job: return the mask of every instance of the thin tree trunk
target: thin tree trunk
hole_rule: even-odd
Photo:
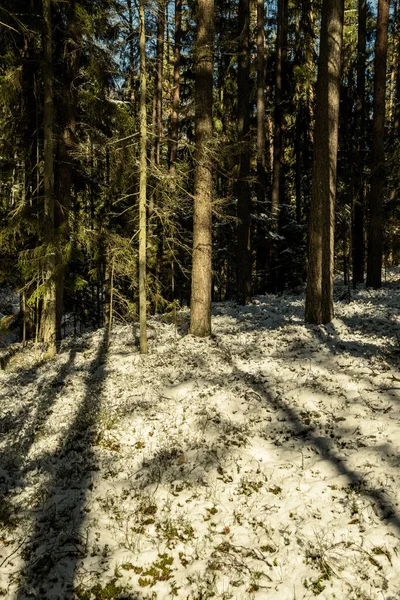
[[[396,77],[398,70],[399,46],[398,18],[398,0],[393,0],[393,13],[392,42],[392,58],[390,68],[389,102],[388,119],[390,125],[392,125],[395,106],[396,82]]]
[[[57,261],[58,265],[57,274],[57,339],[61,339],[61,324],[63,307],[64,279],[66,266],[62,250],[68,240],[69,235],[68,224],[73,182],[73,148],[75,141],[77,100],[77,89],[74,83],[78,73],[78,37],[75,0],[71,0],[68,9],[68,17],[67,39],[64,50],[65,80],[62,104],[62,114],[58,115],[58,120],[62,125],[62,133],[58,143],[59,157],[59,192],[58,197],[59,201],[55,215],[57,238],[60,246]]]
[[[277,11],[277,29],[276,40],[275,95],[274,124],[274,135],[273,150],[274,154],[272,180],[271,214],[273,221],[273,226],[274,230],[278,230],[278,216],[280,200],[281,180],[281,169],[283,157],[283,105],[282,107],[283,93],[282,76],[285,28],[285,20],[287,0],[278,0]]]
[[[395,82],[393,114],[393,136],[395,140],[398,140],[400,136],[400,27],[397,23],[394,34],[395,36],[395,55],[394,59],[395,65],[394,64],[395,72]],[[396,3],[394,15],[394,18],[397,18],[396,24],[399,17],[399,4],[397,1]]]
[[[265,172],[266,166],[265,143],[265,36],[264,31],[265,15],[264,0],[257,0],[257,197],[260,211],[265,201]]]
[[[162,124],[162,108],[163,86],[164,49],[165,17],[165,5],[164,0],[159,0],[158,5],[157,47],[156,50],[156,83],[155,87],[156,103],[156,116],[155,139],[155,164],[157,168],[160,164],[160,156],[162,135],[163,131]]]
[[[178,149],[179,123],[180,86],[180,73],[181,51],[182,21],[182,0],[175,0],[175,29],[174,52],[174,63],[173,78],[174,84],[173,91],[170,138],[171,140],[169,158],[170,174],[173,179],[175,174]]]
[[[367,7],[366,0],[359,0],[358,5],[358,41],[356,103],[355,120],[355,127],[357,138],[357,150],[356,154],[357,174],[355,179],[356,193],[354,200],[352,215],[353,219],[352,226],[352,251],[353,273],[353,286],[363,282],[364,278],[365,244],[364,246],[364,215],[365,199],[364,168],[365,154],[364,150],[365,144],[365,123],[366,119],[365,96],[366,49],[366,41]]]
[[[140,0],[139,10],[140,28],[140,110],[140,161],[139,184],[139,314],[140,336],[140,352],[145,355],[148,351],[147,334],[146,263],[146,203],[147,181],[147,122],[146,99],[146,91],[147,77],[146,73],[145,36],[145,17],[144,0]]]
[[[135,72],[134,55],[134,44],[135,34],[133,24],[133,19],[132,0],[127,0],[129,32],[129,38],[128,36],[129,44],[129,62],[130,60],[129,68],[129,72],[130,100],[133,107],[137,106],[135,100],[134,79]]]
[[[298,81],[296,84],[296,94],[298,98],[296,114],[295,127],[294,152],[295,156],[295,191],[296,219],[297,223],[301,223],[302,211],[302,179],[301,144],[303,123],[304,119],[303,115],[304,111],[303,106],[303,100],[301,96],[301,86]],[[296,9],[295,51],[294,58],[294,64],[299,70],[302,66],[301,59],[301,45],[300,24],[301,14],[300,9]]]
[[[368,237],[367,270],[367,287],[380,288],[382,284],[383,231],[383,198],[385,187],[385,152],[384,148],[385,126],[385,102],[389,14],[389,0],[379,0],[378,5],[377,31],[375,49],[375,64],[374,87],[372,144],[372,170],[370,191],[368,200],[369,210]]]
[[[197,11],[197,27],[195,85],[195,129],[196,140],[195,163],[194,202],[193,259],[192,272],[190,332],[196,336],[206,336],[211,334],[211,280],[212,220],[212,163],[211,146],[213,134],[212,125],[214,30],[214,0],[198,0]]]
[[[265,36],[264,28],[265,22],[265,15],[264,0],[257,0],[256,27],[257,25],[257,88],[256,92],[257,116],[257,181],[256,187],[257,201],[257,207],[255,213],[258,217],[257,221],[255,241],[256,275],[256,293],[262,293],[265,289],[265,260],[267,255],[267,251],[265,223],[261,221],[260,215],[266,213],[266,125],[265,102],[265,65],[266,59]]]
[[[283,201],[284,187],[283,169],[284,155],[284,148],[283,133],[284,127],[283,94],[283,72],[286,50],[286,40],[287,18],[288,0],[278,0],[277,5],[277,30],[275,48],[276,49],[275,84],[274,121],[273,152],[272,186],[271,197],[271,218],[272,222],[271,227],[273,233],[277,235],[279,228],[279,209]],[[270,287],[273,292],[277,292],[279,288],[283,289],[283,281],[278,281],[279,277],[278,272],[279,268],[276,236],[272,241],[270,255]]]
[[[339,108],[344,9],[344,0],[323,0],[320,40],[320,53],[318,67],[315,136],[310,222],[308,270],[305,317],[307,322],[316,324],[327,323],[333,319],[333,278],[334,256],[334,207],[336,190]]]
[[[52,27],[51,0],[43,0],[43,17],[44,23],[43,56],[44,102],[44,224],[46,251],[47,255],[45,259],[45,289],[43,301],[42,330],[46,357],[53,357],[56,353],[56,318],[57,312],[56,305],[57,299],[56,280],[55,231],[54,170],[54,146],[53,142],[54,130],[53,76]]]
[[[239,171],[237,184],[238,212],[237,273],[237,299],[240,304],[248,304],[251,300],[251,275],[252,271],[251,250],[251,240],[250,219],[251,207],[249,177],[250,171],[250,152],[249,141],[250,111],[249,96],[250,88],[249,84],[250,66],[250,0],[239,0],[239,47],[238,70],[238,133],[239,155]]]

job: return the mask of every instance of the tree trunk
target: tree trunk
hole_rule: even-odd
[[[394,86],[393,109],[393,136],[395,140],[398,140],[400,135],[400,26],[398,25],[399,13],[399,3],[396,1],[394,12],[394,19],[396,19],[396,26],[393,31],[394,39],[394,59],[395,81]]]
[[[286,27],[288,0],[278,0],[277,5],[277,30],[275,48],[276,49],[275,84],[274,121],[273,150],[272,186],[271,197],[271,218],[272,222],[271,227],[273,233],[277,235],[279,227],[279,208],[283,201],[284,184],[283,177],[284,144],[283,137],[284,119],[283,104],[283,73],[284,61],[286,50]],[[270,254],[270,290],[277,293],[279,287],[283,288],[283,282],[278,282],[278,251],[276,238],[272,238],[272,242]]]
[[[250,0],[239,0],[239,42],[238,65],[238,123],[239,169],[237,185],[238,208],[237,212],[238,216],[237,267],[237,299],[240,304],[248,304],[251,300],[251,275],[252,271],[251,250],[251,236],[250,221],[251,205],[249,179],[250,167],[249,129],[250,121],[250,87],[249,83],[250,69]]]
[[[265,36],[264,31],[265,15],[264,0],[257,0],[257,198],[259,205],[259,210],[264,210],[263,207],[265,200],[265,172],[266,168],[265,141],[265,48]]]
[[[54,146],[53,142],[54,130],[53,76],[52,27],[51,0],[43,0],[43,19],[44,23],[43,54],[44,106],[44,233],[46,252],[44,275],[45,290],[43,301],[42,324],[42,333],[46,357],[53,357],[56,353],[56,323],[57,307],[55,237],[54,167]]]
[[[163,131],[162,126],[162,108],[163,86],[164,47],[165,17],[165,5],[163,0],[159,0],[158,5],[158,15],[157,38],[156,59],[157,63],[156,68],[156,83],[155,87],[156,105],[155,147],[155,164],[157,168],[160,164],[160,156],[162,135]]]
[[[299,82],[296,82],[296,94],[298,98],[296,111],[294,145],[295,165],[295,192],[296,220],[300,225],[302,216],[302,179],[303,175],[302,170],[301,152],[302,144],[301,144],[304,115],[303,100],[301,96],[301,86]],[[302,65],[302,43],[300,30],[301,11],[299,7],[296,11],[295,49],[294,58],[294,68],[301,69]]]
[[[135,33],[133,25],[133,17],[132,0],[127,0],[128,15],[129,37],[129,74],[130,100],[132,107],[136,107],[135,96],[134,82],[135,76],[135,69],[134,56],[135,52],[134,47]]]
[[[384,147],[386,75],[388,39],[389,9],[389,0],[379,0],[378,5],[377,31],[375,47],[375,62],[372,139],[372,170],[370,191],[368,200],[369,210],[368,237],[367,270],[367,287],[380,288],[382,283],[383,229],[383,198],[385,187],[385,158]]]
[[[307,322],[316,324],[327,323],[333,319],[333,278],[334,256],[334,208],[336,193],[336,181],[338,137],[339,108],[344,8],[344,0],[323,0],[320,40],[320,53],[318,67],[315,134],[310,222],[308,270],[305,317]]]
[[[356,193],[355,195],[352,214],[352,251],[353,273],[353,287],[364,281],[364,262],[365,258],[364,237],[364,208],[365,204],[364,181],[364,167],[365,153],[364,149],[365,145],[365,123],[366,119],[365,96],[366,49],[366,39],[367,9],[366,0],[359,0],[358,5],[358,41],[356,102],[355,121],[355,127],[357,139],[356,163],[357,167],[357,174],[355,178]]]
[[[63,97],[61,101],[62,112],[58,115],[57,119],[63,131],[58,142],[59,162],[58,174],[59,184],[58,202],[55,214],[56,231],[59,248],[57,261],[58,265],[57,274],[57,339],[61,339],[61,324],[63,307],[64,279],[66,265],[63,254],[63,249],[67,243],[69,235],[68,224],[73,182],[73,150],[75,141],[77,100],[77,87],[75,83],[79,68],[78,59],[79,34],[77,30],[76,7],[76,0],[71,0],[68,9],[68,21],[67,34],[64,52],[64,62],[65,74]]]
[[[281,169],[283,157],[283,107],[282,105],[283,95],[282,74],[285,32],[285,17],[287,13],[287,0],[278,0],[277,9],[277,29],[276,40],[275,95],[274,124],[274,137],[273,150],[274,154],[272,180],[271,216],[273,220],[273,226],[274,230],[278,230],[278,216],[280,200],[281,180]]]
[[[180,69],[181,47],[182,25],[182,0],[175,0],[175,29],[174,52],[174,59],[173,82],[174,80],[172,107],[170,139],[171,139],[170,147],[169,160],[170,174],[173,179],[175,173],[175,165],[177,158],[178,146],[179,124],[180,85]]]
[[[190,332],[196,336],[208,336],[211,332],[211,260],[212,238],[212,163],[211,146],[213,134],[212,125],[213,85],[214,16],[214,0],[198,0],[197,15],[197,27],[195,85],[195,133],[196,139],[195,162],[193,253],[191,300],[191,313]]]
[[[146,74],[145,35],[145,13],[144,4],[145,0],[140,0],[139,10],[140,28],[140,38],[139,42],[140,48],[140,136],[139,206],[139,315],[140,337],[140,352],[145,355],[148,351],[147,338],[147,328],[146,267],[146,203],[147,181],[147,122],[146,99],[146,90],[147,78]]]
[[[398,0],[393,0],[393,22],[391,39],[392,43],[390,69],[389,99],[388,119],[390,126],[392,125],[395,105],[396,83],[396,77],[398,70],[399,46],[398,17],[399,19],[398,10]]]

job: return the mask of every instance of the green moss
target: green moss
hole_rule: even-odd
[[[82,585],[78,586],[74,591],[75,595],[77,596],[78,600],[116,600],[122,593],[126,592],[126,588],[118,585],[116,586],[117,578],[113,579],[103,587],[99,582],[90,588],[84,589]]]
[[[174,558],[165,553],[158,555],[158,559],[152,563],[152,564],[149,568],[145,569],[140,568],[141,576],[138,580],[139,585],[142,587],[153,586],[159,581],[166,581],[171,578],[173,571],[171,568]],[[134,569],[136,573],[135,567]]]

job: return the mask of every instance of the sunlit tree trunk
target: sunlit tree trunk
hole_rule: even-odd
[[[239,43],[238,66],[238,133],[239,155],[239,169],[237,185],[238,206],[237,277],[237,299],[240,304],[248,304],[251,300],[251,276],[252,272],[250,216],[251,212],[250,185],[249,185],[250,163],[249,129],[250,123],[250,84],[249,80],[250,70],[250,0],[239,0]]]
[[[389,0],[379,0],[378,7],[377,30],[375,48],[375,64],[374,87],[372,144],[372,167],[370,191],[368,200],[369,210],[368,237],[367,270],[367,279],[366,283],[368,287],[379,288],[382,283],[383,231],[383,197],[385,189],[385,151],[384,147],[385,129],[385,104],[388,37],[389,11]]]
[[[392,17],[393,23],[391,35],[392,47],[390,69],[389,99],[388,119],[390,125],[392,127],[395,108],[396,84],[396,80],[399,69],[399,53],[400,49],[399,44],[400,41],[399,37],[400,35],[398,23],[399,17],[399,11],[398,0],[393,0],[393,6]]]
[[[156,101],[156,112],[155,135],[155,162],[157,168],[160,164],[160,159],[161,143],[163,131],[162,124],[163,124],[162,117],[163,82],[164,60],[164,44],[165,22],[165,5],[164,0],[159,0],[158,5],[158,15],[157,38],[156,58],[157,62],[156,67],[156,83],[155,87]]]
[[[54,182],[54,114],[53,91],[53,62],[52,39],[52,19],[51,0],[43,0],[43,19],[44,23],[43,54],[44,132],[44,237],[47,255],[44,262],[44,277],[45,289],[43,301],[42,324],[42,335],[45,348],[45,353],[48,358],[56,354],[56,327],[57,305],[56,280],[55,217]]]
[[[196,336],[208,336],[211,332],[211,279],[212,221],[212,163],[211,146],[213,134],[212,123],[213,89],[214,16],[214,0],[198,0],[197,9],[197,36],[195,52],[196,57],[195,84],[195,132],[196,140],[195,163],[194,200],[193,259],[192,272],[190,332]]]
[[[305,317],[307,322],[316,324],[327,323],[333,319],[333,278],[334,256],[334,207],[336,195],[336,184],[340,85],[342,61],[342,50],[344,7],[344,0],[324,0],[322,7],[322,18],[320,38],[320,50],[317,85],[315,135],[310,222],[308,267]]]
[[[146,99],[146,90],[147,78],[146,74],[145,35],[145,17],[144,0],[140,0],[139,10],[140,30],[140,101],[140,156],[139,179],[139,314],[140,336],[140,352],[145,355],[148,350],[146,324],[147,318],[146,271],[146,203],[147,181],[147,122]]]

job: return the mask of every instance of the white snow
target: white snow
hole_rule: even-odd
[[[115,326],[107,348],[104,330],[64,340],[60,354],[51,362],[37,362],[32,347],[16,353],[6,371],[0,372],[0,594],[11,600],[54,599],[230,599],[298,600],[318,597],[325,599],[400,599],[400,371],[400,272],[394,270],[382,291],[358,290],[350,303],[335,302],[336,318],[326,326],[303,325],[303,299],[299,296],[258,296],[248,308],[229,303],[214,304],[211,339],[198,339],[186,334],[189,314],[180,310],[177,327],[165,315],[149,319],[153,334],[148,357],[139,356],[132,327]]]

